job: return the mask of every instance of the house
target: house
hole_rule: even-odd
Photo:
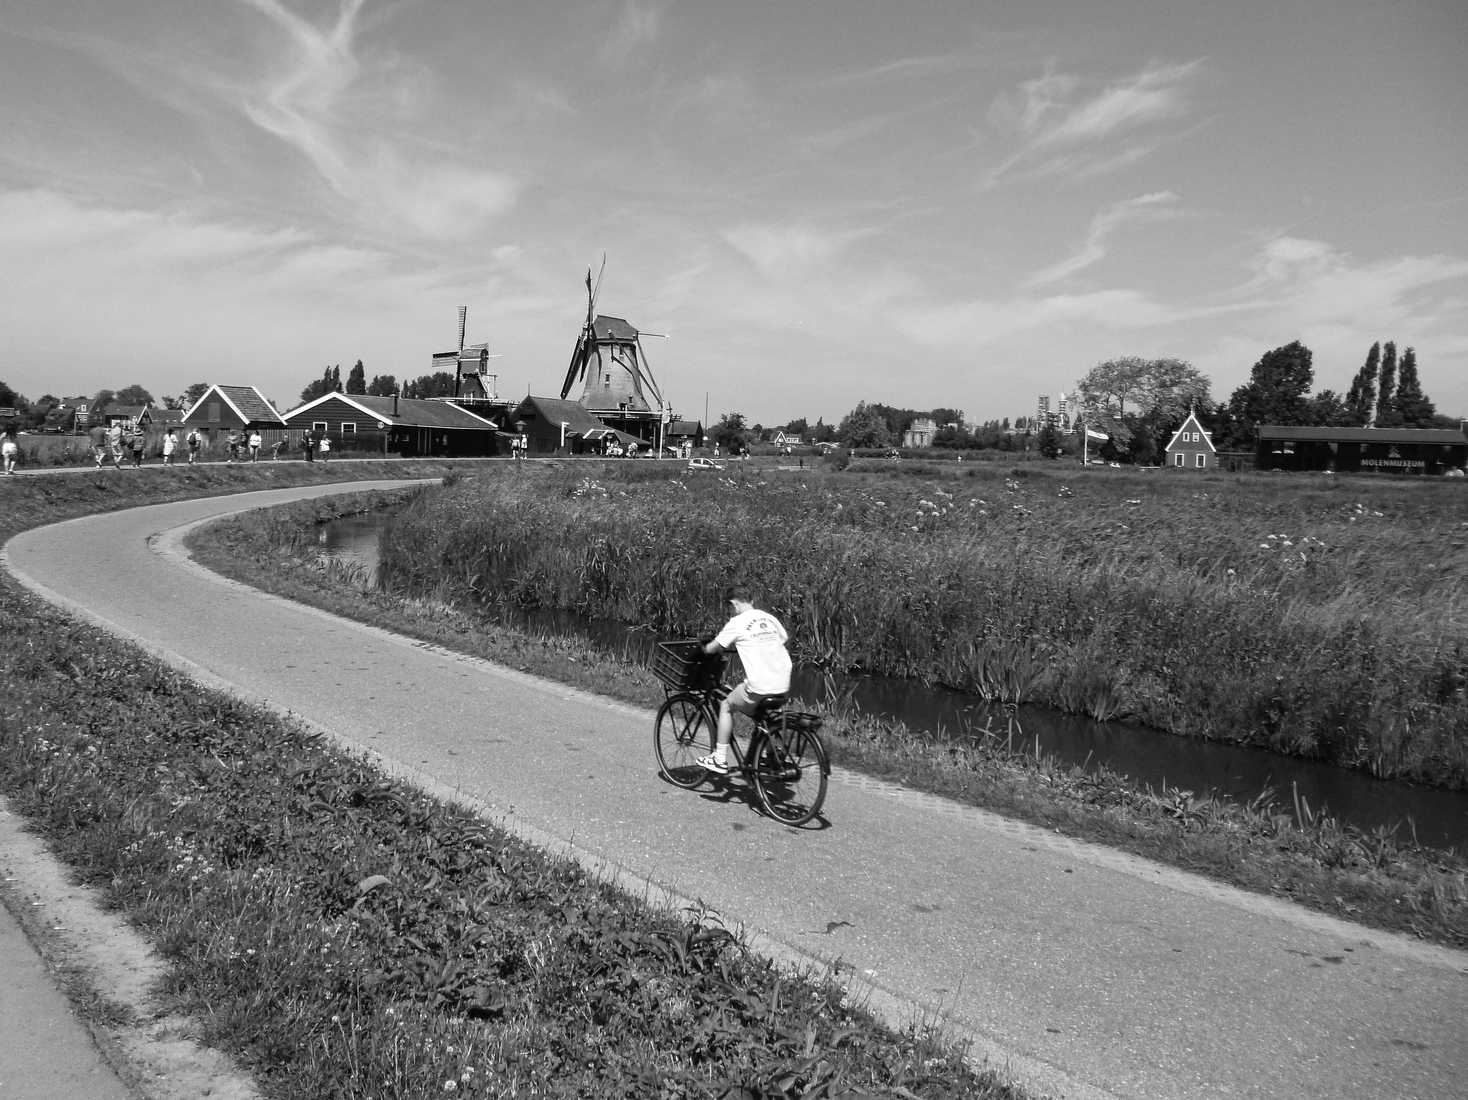
[[[904,434],[903,441],[903,446],[909,448],[930,447],[938,430],[936,422],[930,418],[916,418]]]
[[[270,403],[254,386],[212,385],[185,414],[179,426],[186,431],[197,430],[212,444],[222,433],[242,429],[259,430],[267,447],[284,436],[286,424]]]
[[[785,428],[780,428],[775,431],[772,437],[771,442],[778,447],[803,445],[805,441],[802,434],[798,432],[792,432]]]
[[[597,449],[605,440],[609,425],[594,416],[579,402],[541,397],[527,396],[511,414],[511,424],[514,430],[524,434],[529,454],[578,454]]]
[[[106,425],[110,427],[114,424],[120,424],[129,431],[135,426],[140,426],[146,429],[148,425],[148,405],[134,406],[111,405],[106,407],[102,415]]]
[[[150,406],[144,411],[147,418],[146,425],[154,431],[166,431],[170,429],[183,430],[184,409],[171,409],[154,406]]]
[[[1211,440],[1211,434],[1203,428],[1192,411],[1174,435],[1166,449],[1168,467],[1199,470],[1219,468],[1217,452]]]
[[[338,393],[328,393],[285,413],[282,418],[289,429],[324,436],[339,444],[350,441],[357,445],[350,449],[395,453],[405,457],[432,456],[457,457],[480,457],[509,452],[502,443],[498,424],[445,399],[414,399]]]
[[[1468,466],[1468,436],[1462,429],[1423,429],[1352,427],[1311,427],[1259,425],[1256,452],[1258,470],[1317,470],[1438,475]]]
[[[680,452],[686,449],[700,448],[704,445],[704,433],[701,422],[674,418],[670,420],[663,430],[663,441],[665,446],[671,447]]]

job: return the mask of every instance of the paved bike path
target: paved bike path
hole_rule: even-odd
[[[1463,1097],[1468,1057],[1468,956],[1340,922],[988,814],[838,770],[827,802],[825,830],[788,830],[760,816],[739,796],[677,791],[656,777],[649,713],[289,603],[181,564],[167,531],[230,510],[373,486],[357,482],[155,506],[70,522],[20,535],[6,547],[11,570],[165,654],[476,798],[501,814],[681,895],[703,899],[731,919],[795,950],[841,959],[898,1002],[936,1008],[993,1054],[1011,1054],[1017,1078],[1043,1090],[1076,1097]]]

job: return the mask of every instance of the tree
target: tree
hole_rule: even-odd
[[[1408,346],[1402,357],[1394,403],[1396,413],[1402,425],[1409,428],[1431,428],[1436,420],[1435,404],[1422,392],[1417,366],[1415,349]]]
[[[1143,388],[1149,361],[1135,356],[1128,356],[1100,362],[1078,381],[1076,389],[1083,409],[1094,415],[1109,415],[1119,417],[1125,413],[1126,402],[1133,399]]]
[[[1355,415],[1347,401],[1333,390],[1327,389],[1309,398],[1310,418],[1309,423],[1316,426],[1333,427],[1347,427],[1356,425]]]
[[[961,426],[965,423],[963,410],[952,408],[939,407],[931,410],[930,416],[940,428],[948,424],[956,424]]]
[[[325,369],[322,377],[309,384],[301,393],[300,399],[303,403],[311,401],[330,393],[343,391],[340,379],[339,364],[334,368],[329,366]]]
[[[1395,342],[1389,341],[1384,344],[1379,380],[1376,414],[1373,425],[1385,427],[1396,427],[1402,424],[1394,403],[1397,383],[1397,354]]]
[[[1045,458],[1057,459],[1062,452],[1062,438],[1058,427],[1048,419],[1041,428],[1036,438],[1036,447]]]
[[[743,414],[735,412],[724,414],[718,423],[708,431],[708,438],[731,454],[738,453],[747,447],[748,429]]]
[[[362,360],[358,359],[350,371],[345,390],[346,394],[362,395],[366,393],[365,369]]]
[[[143,386],[135,384],[126,387],[115,394],[115,403],[124,406],[151,406],[154,402],[153,396]]]
[[[825,424],[822,418],[818,418],[816,425],[811,430],[812,441],[816,443],[834,442],[836,438],[836,433],[833,426]]]
[[[391,396],[398,391],[397,379],[392,375],[376,375],[365,391],[367,395],[383,397]]]
[[[446,371],[440,371],[420,376],[417,380],[405,383],[403,397],[417,399],[427,399],[439,397],[453,397],[455,389],[455,375]]]
[[[1298,341],[1265,353],[1252,369],[1250,382],[1234,391],[1228,405],[1230,444],[1252,447],[1257,437],[1257,426],[1261,424],[1297,426],[1309,424],[1311,411],[1305,396],[1313,381],[1312,351]]]
[[[92,398],[89,413],[91,419],[96,420],[110,406],[118,403],[114,391],[105,388],[98,391]]]
[[[788,435],[793,435],[804,436],[808,428],[808,423],[806,418],[801,418],[790,420],[785,429]]]
[[[1364,426],[1370,424],[1374,415],[1381,351],[1380,342],[1372,345],[1365,362],[1352,381],[1344,402],[1355,426]]]
[[[860,402],[856,408],[844,417],[836,433],[839,440],[845,445],[852,448],[870,448],[888,446],[892,443],[892,434],[880,407]]]

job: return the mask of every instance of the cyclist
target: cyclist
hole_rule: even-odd
[[[750,590],[745,585],[733,585],[726,590],[724,601],[732,605],[735,613],[718,635],[703,647],[709,655],[734,647],[746,672],[746,680],[735,687],[721,703],[717,727],[717,746],[714,752],[696,761],[701,768],[717,774],[729,774],[728,750],[733,728],[733,711],[753,717],[765,698],[789,694],[792,662],[785,645],[789,635],[776,617],[754,607]]]

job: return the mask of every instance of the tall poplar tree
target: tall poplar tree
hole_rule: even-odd
[[[1375,426],[1388,427],[1401,425],[1393,403],[1395,398],[1397,382],[1397,354],[1395,342],[1389,341],[1384,345],[1378,392]]]
[[[365,375],[364,363],[359,358],[350,371],[345,390],[346,394],[356,394],[365,395],[367,386]]]
[[[1429,428],[1433,426],[1436,413],[1435,405],[1422,391],[1416,362],[1415,349],[1410,347],[1405,350],[1400,364],[1398,381],[1394,402],[1394,410],[1402,426],[1410,428]]]
[[[1381,352],[1380,342],[1373,344],[1363,366],[1357,373],[1352,382],[1345,401],[1347,411],[1358,426],[1368,426],[1372,421],[1375,413],[1376,395],[1376,382],[1379,371]]]

